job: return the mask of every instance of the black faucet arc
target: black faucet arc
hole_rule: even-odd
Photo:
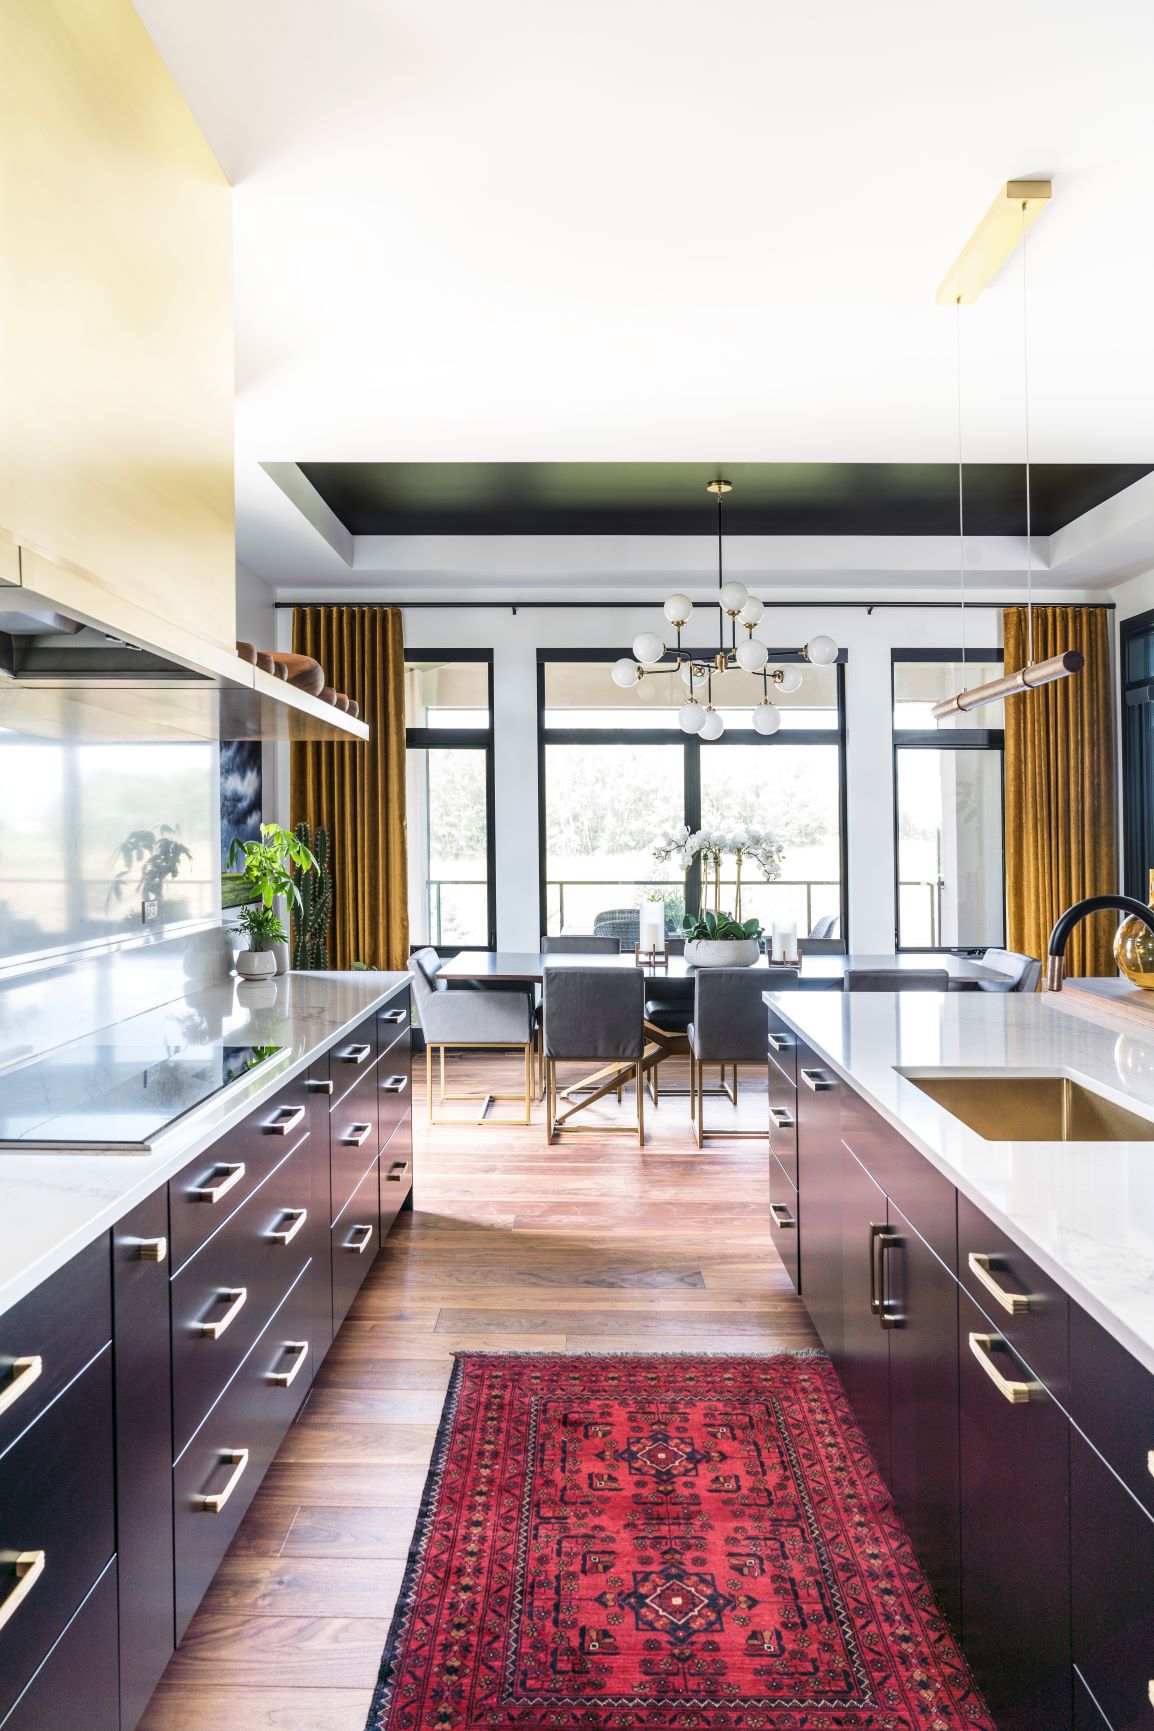
[[[1063,912],[1054,925],[1049,939],[1047,968],[1044,986],[1045,991],[1060,991],[1065,977],[1065,951],[1069,937],[1074,927],[1090,914],[1107,909],[1114,909],[1139,918],[1154,934],[1154,910],[1132,897],[1121,895],[1098,895],[1082,899]]]

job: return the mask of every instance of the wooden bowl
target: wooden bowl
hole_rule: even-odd
[[[239,640],[236,644],[236,651],[238,658],[249,664],[259,664],[257,652],[254,646],[250,643]]]
[[[277,665],[267,652],[257,651],[255,655],[255,664],[257,668],[269,674],[276,676],[278,671]],[[280,669],[280,677],[284,677],[284,672]]]
[[[358,718],[360,713],[359,704],[354,700],[349,699],[348,712],[351,718]]]
[[[319,700],[330,705],[335,705],[338,695],[334,687],[325,685],[318,694]]]
[[[348,712],[350,705],[350,699],[343,693],[337,692],[333,698],[334,706],[341,712]]]
[[[286,677],[290,685],[311,695],[318,696],[325,686],[325,674],[319,663],[313,658],[299,654],[279,651],[269,651],[275,664],[284,668]]]

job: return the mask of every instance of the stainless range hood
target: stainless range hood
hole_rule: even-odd
[[[51,609],[12,605],[6,592],[0,592],[0,676],[13,680],[42,682],[122,680],[204,680],[206,676],[124,639]]]

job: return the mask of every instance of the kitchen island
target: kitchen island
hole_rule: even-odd
[[[1154,1043],[1082,1018],[1054,1000],[1017,994],[812,996],[767,993],[770,1095],[769,1201],[775,1236],[918,1551],[1003,1731],[1126,1731],[1149,1718],[1154,1661]],[[1053,1124],[1048,1115],[1055,1098],[1067,1102]]]

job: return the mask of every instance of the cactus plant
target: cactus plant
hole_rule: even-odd
[[[329,838],[326,830],[318,825],[314,835],[306,821],[300,821],[295,828],[295,836],[315,857],[316,870],[296,873],[299,903],[294,919],[295,937],[293,967],[299,970],[323,970],[328,968],[328,931],[332,908],[332,878],[329,866]]]

